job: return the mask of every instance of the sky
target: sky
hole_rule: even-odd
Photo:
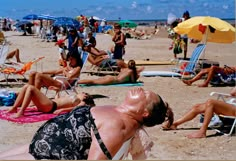
[[[74,17],[78,16],[82,14],[88,16],[95,16],[109,20],[127,19],[134,20],[150,20],[167,19],[168,14],[171,13],[178,17],[182,17],[183,12],[187,10],[189,11],[191,17],[196,16],[210,16],[222,18],[231,18],[235,19],[235,0],[1,0],[0,11],[0,17],[9,17],[13,19],[21,19],[25,16],[29,14],[48,14],[52,16],[63,16]]]

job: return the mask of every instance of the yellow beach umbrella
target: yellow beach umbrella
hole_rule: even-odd
[[[207,16],[206,17],[202,16],[197,16],[189,19],[178,24],[174,29],[175,32],[179,34],[187,34],[189,38],[191,38],[205,41],[206,42],[225,43],[231,43],[235,41],[235,29],[232,25],[227,22],[215,17],[211,17]]]

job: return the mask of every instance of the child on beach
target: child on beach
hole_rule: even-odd
[[[57,98],[52,100],[50,99],[41,92],[35,87],[31,85],[27,84],[22,88],[22,89],[18,95],[16,100],[14,104],[8,111],[10,113],[14,113],[15,111],[16,115],[13,117],[18,118],[24,116],[24,112],[29,105],[32,100],[33,102],[38,109],[38,111],[45,112],[43,113],[48,113],[59,114],[63,112],[70,112],[73,108],[79,104],[83,105],[88,104],[94,105],[93,99],[89,95],[84,93],[75,95],[74,96],[70,95],[71,96]],[[17,108],[19,107],[21,106],[20,110],[17,113]],[[88,97],[89,98],[91,99],[89,101]]]
[[[177,54],[183,53],[182,52],[182,48],[183,48],[185,43],[184,43],[183,39],[181,39],[180,35],[176,33],[175,32],[171,46],[170,45],[169,50],[173,49],[174,57],[174,59],[177,59]]]
[[[115,34],[112,39],[112,40],[115,44],[114,49],[114,53],[113,58],[116,59],[122,59],[123,54],[124,56],[125,50],[124,48],[126,44],[125,36],[122,32],[121,30],[121,26],[117,23],[115,23],[114,26],[114,30]]]
[[[59,66],[66,67],[67,65],[67,58],[66,49],[65,51],[66,47],[63,39],[61,39],[59,40],[54,44],[57,45],[58,45],[59,49],[58,47],[59,57],[59,61],[58,59]]]

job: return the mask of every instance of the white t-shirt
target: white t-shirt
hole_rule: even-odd
[[[65,49],[59,47],[58,52],[59,50],[59,56],[60,60],[61,58],[65,60],[66,60],[67,56],[65,50]]]

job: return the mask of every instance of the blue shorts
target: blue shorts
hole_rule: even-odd
[[[104,60],[103,60],[100,65],[99,67],[105,68],[103,67],[109,67],[109,65],[112,66],[117,66],[117,64],[116,60],[109,58]]]

